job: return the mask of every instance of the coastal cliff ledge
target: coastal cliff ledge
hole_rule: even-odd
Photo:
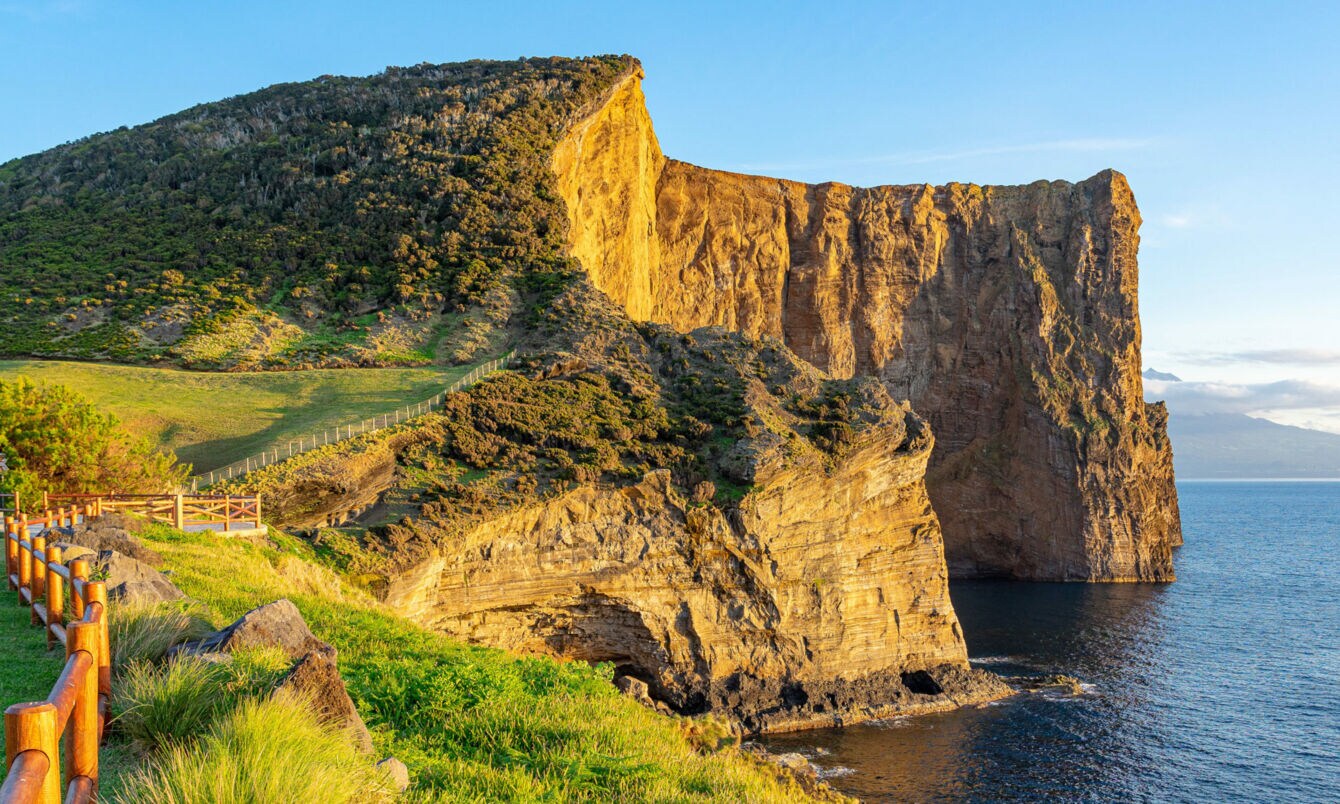
[[[939,527],[922,479],[934,440],[917,416],[907,409],[901,417],[867,431],[843,458],[828,466],[816,455],[790,460],[777,455],[757,466],[753,491],[734,512],[692,503],[677,491],[667,470],[650,472],[640,483],[622,488],[584,487],[487,522],[468,533],[460,547],[416,566],[392,581],[384,602],[394,611],[455,637],[510,649],[614,665],[618,674],[646,682],[653,698],[686,715],[711,711],[728,715],[753,733],[835,725],[887,716],[940,710],[1008,695],[1011,690],[992,675],[969,668],[963,637],[950,601]]]
[[[779,339],[803,359],[834,377],[874,376],[928,419],[939,443],[929,462],[928,489],[943,524],[949,570],[955,577],[1005,577],[1030,580],[1173,581],[1172,549],[1182,541],[1164,409],[1143,401],[1137,300],[1139,211],[1124,176],[1109,170],[1080,183],[1040,182],[1025,186],[921,185],[857,188],[835,183],[817,185],[710,170],[665,158],[656,139],[635,68],[566,133],[550,160],[569,215],[568,247],[595,284],[634,319],[668,323],[683,332],[710,325]]]

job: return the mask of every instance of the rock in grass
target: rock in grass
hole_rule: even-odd
[[[104,575],[109,599],[115,600],[153,603],[174,601],[184,599],[185,595],[161,573],[147,564],[112,550],[103,550],[93,563],[94,573]]]
[[[308,653],[296,663],[285,678],[279,682],[278,687],[291,689],[310,700],[320,720],[324,723],[346,730],[360,752],[370,754],[373,749],[371,736],[348,694],[344,683],[338,672],[333,652],[312,651]],[[406,769],[406,787],[408,778]]]
[[[312,633],[296,606],[287,599],[281,599],[251,610],[229,626],[182,650],[193,653],[231,651],[246,647],[279,647],[292,659],[300,659],[312,652],[326,654],[334,661],[335,649]]]
[[[67,563],[75,558],[89,561],[93,579],[104,580],[110,600],[153,603],[174,601],[184,599],[185,595],[165,576],[149,564],[115,550],[105,549],[98,551],[77,543],[65,541],[53,545],[62,548],[62,560]]]
[[[410,778],[407,766],[395,757],[388,757],[376,763],[376,767],[382,769],[389,777],[396,791],[403,793],[410,786]]]
[[[69,531],[63,540],[71,544],[85,547],[92,551],[99,552],[111,550],[153,567],[157,567],[163,565],[163,559],[159,554],[145,546],[130,533],[136,523],[121,514],[106,514],[79,524]]]
[[[626,695],[651,708],[655,708],[655,701],[651,698],[649,686],[646,682],[632,676],[623,675],[614,679],[615,686]]]

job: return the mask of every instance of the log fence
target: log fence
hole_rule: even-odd
[[[49,545],[43,535],[31,533],[29,517],[8,515],[4,519],[7,586],[18,593],[19,604],[29,606],[32,624],[43,627],[49,649],[60,643],[67,654],[64,668],[45,701],[12,704],[5,711],[7,777],[0,789],[0,804],[51,804],[94,801],[97,795],[99,772],[98,747],[101,741],[111,690],[111,671],[106,584],[90,580],[90,565],[84,558],[64,562],[61,547]],[[97,500],[59,511],[55,521],[75,523],[97,512]],[[49,525],[54,513],[48,510],[45,520]]]
[[[393,426],[441,408],[449,394],[466,389],[493,372],[504,369],[510,362],[515,352],[509,352],[500,357],[477,366],[443,391],[429,399],[349,425],[343,425],[299,437],[228,465],[191,478],[193,490],[202,488],[239,477],[309,451]]]
[[[96,515],[112,512],[120,512],[134,514],[184,530],[221,530],[225,532],[263,528],[260,499],[256,496],[180,494],[44,494],[44,507],[50,516],[52,506],[57,506],[57,511],[83,506],[88,508]]]

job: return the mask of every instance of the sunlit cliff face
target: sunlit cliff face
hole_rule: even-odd
[[[661,155],[635,73],[567,134],[551,161],[568,208],[570,248],[598,287],[636,319],[669,323],[683,331],[710,324],[780,338],[803,359],[834,376],[877,375],[928,419],[939,443],[927,475],[932,499],[942,521],[950,570],[957,575],[1059,580],[1172,580],[1171,550],[1181,539],[1164,410],[1143,401],[1136,285],[1140,215],[1125,178],[1111,170],[1080,183],[1042,182],[1020,187],[815,185],[706,170]]]

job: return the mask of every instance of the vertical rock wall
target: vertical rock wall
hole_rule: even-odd
[[[640,75],[632,75],[568,134],[552,161],[569,213],[571,250],[601,289],[637,319],[664,322],[684,330],[710,325],[781,338],[798,355],[836,377],[876,375],[930,421],[939,445],[929,464],[929,491],[943,525],[950,571],[956,576],[999,576],[1043,580],[1172,580],[1171,548],[1181,540],[1165,412],[1143,402],[1137,300],[1139,211],[1124,176],[1110,170],[1080,183],[1040,182],[1020,187],[813,185],[702,169],[662,157],[641,94]]]

